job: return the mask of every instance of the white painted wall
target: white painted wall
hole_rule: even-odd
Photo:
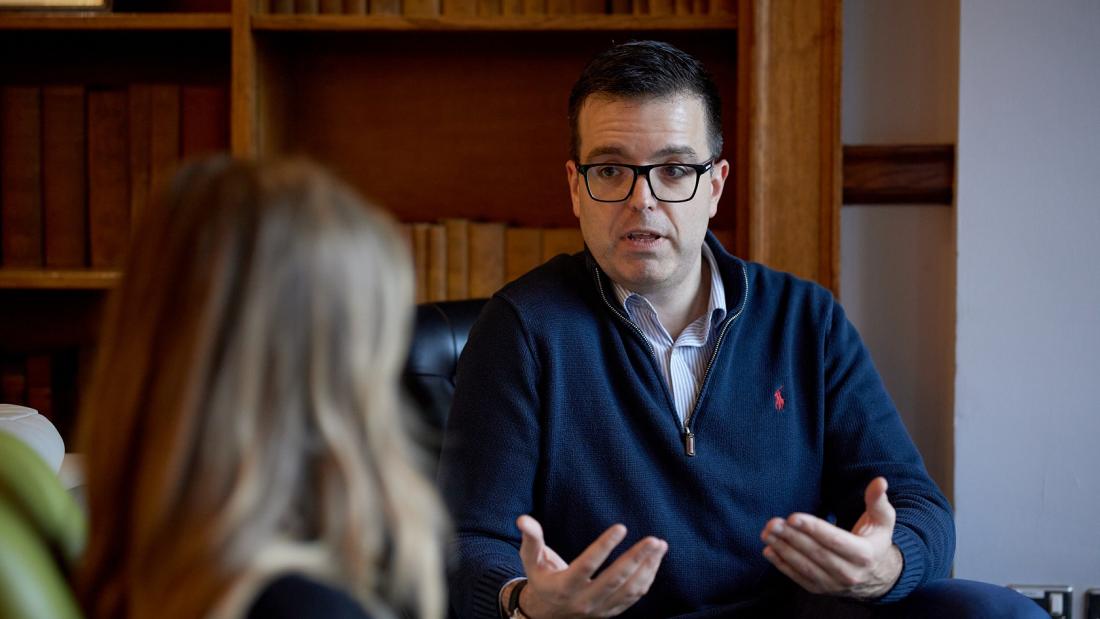
[[[934,479],[951,498],[953,483],[953,426],[955,266],[954,213],[949,206],[907,205],[903,206],[845,206],[841,214],[841,300],[864,339],[887,386]],[[843,11],[842,138],[844,144],[955,143],[957,121],[958,30],[959,0],[845,0]]]
[[[957,576],[991,581],[1070,584],[1077,590],[1100,586],[1100,281],[1100,1],[961,0],[957,226],[958,261],[955,491],[958,529]]]

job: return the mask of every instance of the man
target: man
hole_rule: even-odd
[[[663,617],[696,611],[751,614],[826,605],[817,594],[886,603],[902,599],[924,583],[947,575],[955,549],[950,505],[929,477],[853,327],[827,290],[729,255],[707,231],[730,173],[723,158],[717,89],[696,60],[665,43],[638,42],[616,46],[592,60],[569,97],[574,151],[566,166],[574,214],[579,218],[587,252],[558,257],[506,287],[487,304],[462,355],[441,463],[440,483],[456,524],[455,562],[451,580],[452,605],[460,617]]]

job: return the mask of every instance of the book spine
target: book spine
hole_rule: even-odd
[[[43,219],[41,175],[41,90],[36,87],[7,86],[0,89],[0,224],[3,265],[10,267],[41,267],[43,263]]]
[[[471,298],[486,298],[491,296],[504,284],[504,223],[478,223],[470,222],[469,227],[469,271],[470,275],[469,294]]]
[[[572,0],[572,13],[577,14],[603,14],[607,13],[607,2],[604,0]]]
[[[26,364],[26,402],[27,406],[34,409],[40,414],[50,419],[54,417],[52,386],[51,360],[49,354],[35,354],[27,357]]]
[[[499,16],[503,13],[502,0],[477,0],[477,12],[478,16],[487,17]]]
[[[86,206],[86,193],[85,94],[82,86],[49,86],[44,88],[42,96],[43,134],[42,170],[43,178],[42,186],[44,219],[45,265],[52,268],[71,268],[85,266],[87,253]]]
[[[364,15],[368,13],[368,0],[345,0],[344,5],[344,13],[351,15]]]
[[[435,17],[440,15],[440,0],[405,0],[403,4],[404,13],[408,17]]]
[[[273,14],[289,14],[294,13],[294,0],[271,0],[269,6],[269,12]]]
[[[542,230],[535,228],[508,228],[506,232],[505,281],[512,281],[516,279],[542,263]]]
[[[446,219],[442,222],[445,230],[447,251],[447,298],[453,300],[469,299],[469,255],[468,234],[469,222],[464,219]]]
[[[612,14],[625,15],[629,15],[633,13],[633,4],[631,0],[611,0],[610,5],[610,11]]]
[[[511,17],[514,16],[521,16],[525,14],[524,0],[503,0],[501,9],[502,15]]]
[[[21,405],[26,405],[26,386],[27,380],[24,361],[20,358],[5,358],[0,363],[0,396],[2,403]]]
[[[319,0],[295,0],[295,12],[299,14],[319,14]]]
[[[373,15],[400,15],[402,12],[402,0],[370,0],[369,12]]]
[[[152,86],[145,84],[132,84],[129,88],[128,98],[129,114],[128,120],[129,130],[130,215],[132,227],[134,230],[142,218],[149,202],[151,185],[152,98]]]
[[[673,15],[675,10],[674,4],[675,0],[648,0],[649,15],[658,16],[666,16]]]
[[[547,261],[560,254],[571,255],[583,250],[584,246],[583,238],[579,229],[575,228],[549,228],[543,230],[542,241],[542,262]]]
[[[219,86],[186,85],[181,88],[181,152],[184,159],[226,151],[229,139],[228,98],[226,88]]]
[[[543,15],[547,14],[547,0],[524,0],[524,14],[529,15]]]
[[[572,0],[547,0],[547,14],[552,15],[568,15],[572,13],[573,8],[573,4]]]
[[[428,301],[429,280],[428,276],[429,262],[429,224],[425,223],[411,223],[413,242],[413,262],[415,281],[415,302],[419,304]]]
[[[448,273],[447,262],[448,255],[446,229],[442,224],[429,224],[428,229],[428,250],[427,299],[430,302],[442,301],[447,300],[447,277]]]
[[[479,0],[442,0],[442,7],[443,15],[450,17],[456,16],[463,17],[474,16],[478,14],[479,8]]]
[[[151,196],[155,196],[166,189],[179,161],[180,153],[180,86],[171,84],[151,86],[150,149],[150,188]]]
[[[127,145],[127,92],[115,90],[93,90],[88,93],[87,121],[88,207],[89,214],[90,262],[94,268],[120,267],[129,232],[129,178],[127,172],[129,160]]]
[[[343,0],[320,0],[319,7],[319,12],[323,14],[342,14],[344,11]]]

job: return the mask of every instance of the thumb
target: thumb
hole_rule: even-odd
[[[537,567],[545,545],[542,527],[538,521],[528,515],[521,515],[516,522],[516,526],[520,530],[522,537],[519,553],[526,573],[530,575]]]
[[[892,529],[895,522],[896,516],[894,508],[890,503],[886,493],[888,486],[886,479],[880,476],[874,479],[867,487],[865,495],[866,514],[875,524]]]

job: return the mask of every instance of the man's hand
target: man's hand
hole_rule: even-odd
[[[532,517],[525,515],[516,520],[522,535],[520,554],[528,581],[520,596],[520,607],[531,619],[549,619],[583,617],[610,617],[620,614],[648,592],[668,547],[667,542],[650,536],[639,541],[593,580],[593,575],[627,534],[626,528],[620,524],[613,525],[602,534],[569,565],[545,543],[541,525]]]
[[[764,556],[782,572],[809,592],[865,599],[881,597],[891,589],[901,573],[903,562],[900,550],[891,542],[896,514],[886,495],[887,481],[879,476],[869,484],[865,492],[866,509],[850,533],[812,515],[801,513],[792,514],[787,519],[775,518],[768,522],[760,536],[765,543]]]

